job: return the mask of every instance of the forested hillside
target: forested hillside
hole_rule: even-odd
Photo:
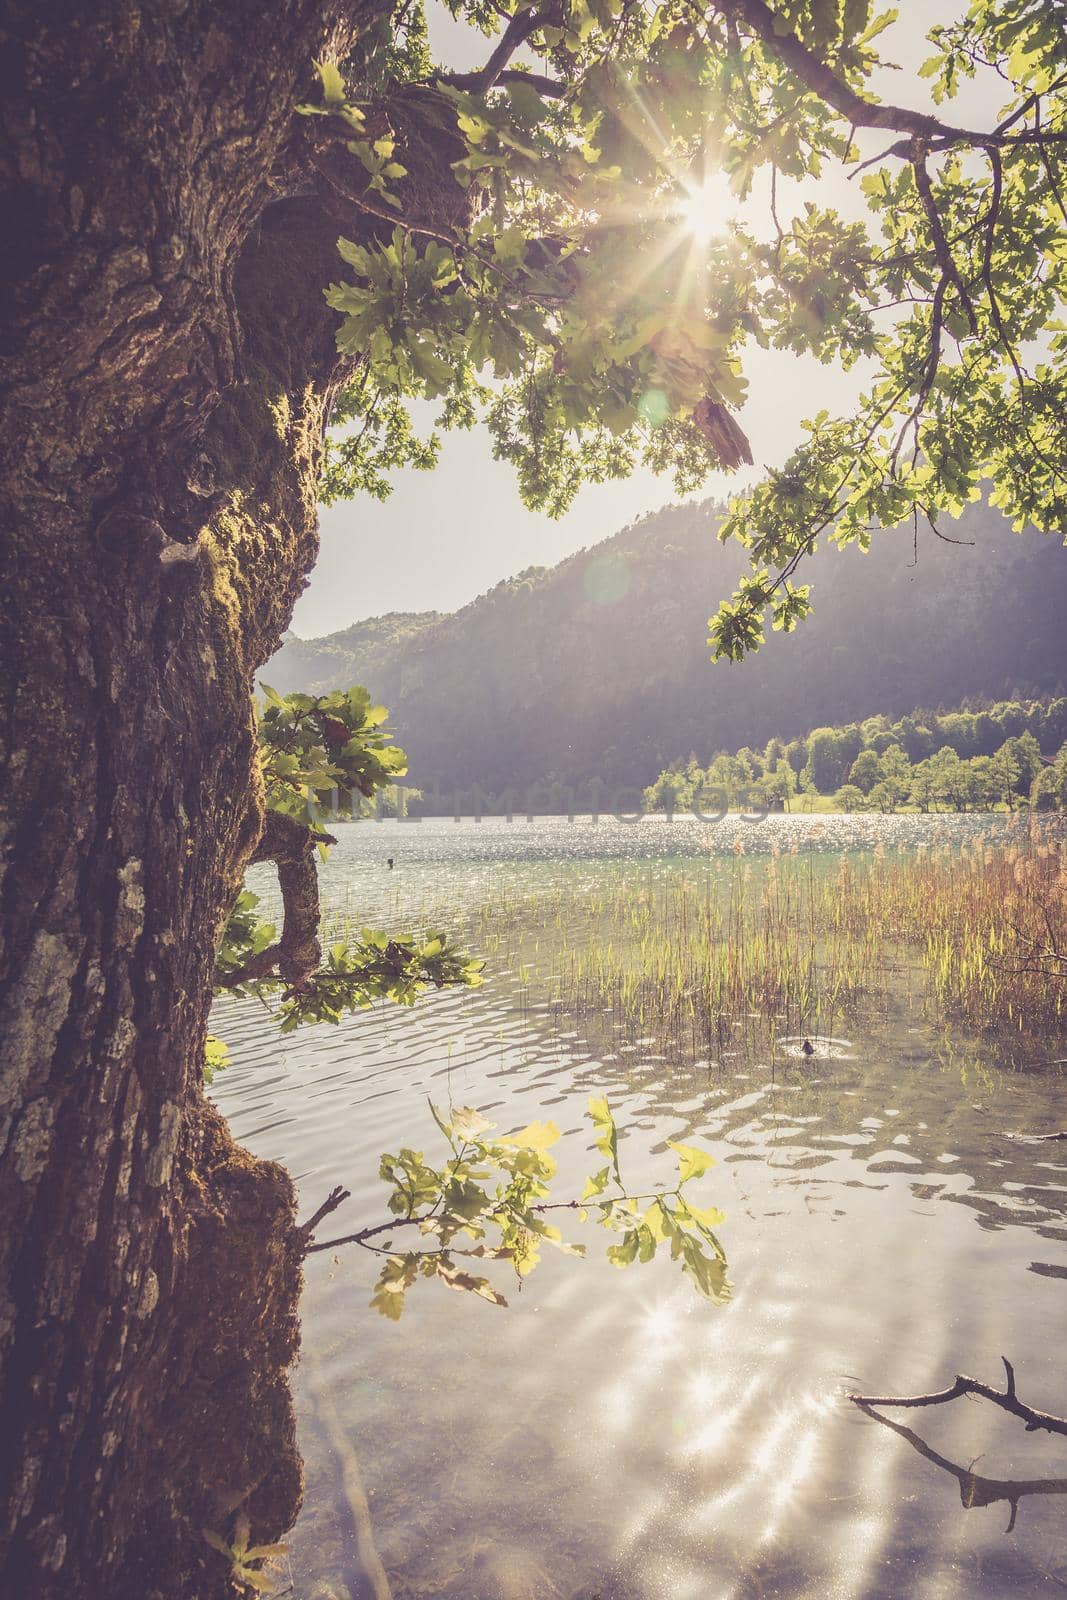
[[[318,690],[364,683],[389,709],[398,740],[409,753],[411,782],[446,792],[475,783],[495,792],[555,779],[571,784],[597,776],[609,785],[647,785],[683,751],[707,753],[802,736],[820,724],[839,725],[880,713],[896,718],[921,706],[954,706],[968,698],[1009,699],[1067,692],[1067,559],[1059,539],[1011,529],[993,509],[977,505],[947,531],[970,544],[946,543],[922,528],[915,548],[911,527],[875,536],[870,552],[821,550],[808,565],[816,612],[790,636],[772,634],[760,652],[736,666],[709,663],[707,617],[734,585],[744,554],[714,538],[722,513],[707,505],[666,508],[549,570],[530,568],[451,615],[391,613],[312,642],[290,637],[262,674],[276,689]]]

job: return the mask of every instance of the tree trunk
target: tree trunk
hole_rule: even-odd
[[[237,1147],[201,1089],[214,946],[263,823],[250,694],[252,674],[275,647],[315,553],[315,483],[324,421],[342,371],[321,290],[334,275],[339,221],[294,152],[304,134],[291,108],[311,93],[310,61],[344,47],[330,3],[181,0],[99,0],[74,16],[68,0],[6,1],[3,18],[6,258],[13,293],[4,319],[2,630],[0,637],[0,1419],[0,1590],[20,1597],[209,1598],[231,1592],[226,1561],[203,1540],[204,1528],[227,1534],[237,1507],[251,1515],[253,1538],[277,1537],[299,1509],[300,1472],[286,1372],[297,1350],[301,1252],[288,1176]]]

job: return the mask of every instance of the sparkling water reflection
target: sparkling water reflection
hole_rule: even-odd
[[[667,1261],[621,1274],[602,1260],[602,1238],[590,1237],[590,1262],[545,1261],[507,1312],[421,1285],[395,1327],[366,1310],[375,1261],[355,1250],[310,1258],[297,1389],[307,1470],[307,1507],[290,1540],[293,1586],[301,1600],[594,1600],[879,1600],[1056,1595],[1067,1588],[1063,1442],[1029,1433],[988,1406],[967,1402],[878,1425],[841,1399],[851,1387],[908,1393],[942,1386],[959,1369],[999,1382],[1001,1352],[1014,1360],[1022,1394],[1036,1406],[1067,1412],[1067,1146],[1007,1138],[1064,1124],[1062,1062],[1005,1065],[990,1044],[945,1034],[906,1006],[848,1022],[847,1035],[809,1057],[786,1048],[711,1065],[668,1059],[654,1040],[615,1044],[560,1017],[508,973],[494,972],[478,992],[432,995],[411,1014],[387,1009],[280,1039],[254,1005],[220,1005],[217,1023],[235,1058],[216,1090],[238,1136],[295,1173],[307,1213],[337,1180],[353,1189],[344,1222],[380,1217],[377,1154],[403,1141],[435,1148],[426,1095],[478,1105],[503,1128],[551,1115],[562,1128],[560,1184],[574,1185],[592,1162],[584,1109],[589,1093],[607,1093],[626,1132],[621,1151],[631,1179],[641,1186],[669,1172],[666,1138],[696,1139],[719,1157],[702,1191],[729,1214],[723,1230],[736,1296],[725,1309],[697,1301]],[[376,921],[428,903],[457,907],[610,873],[668,874],[711,852],[904,848],[985,825],[975,819],[768,819],[764,824],[503,822],[359,825],[345,829],[327,871],[327,898]],[[1011,1533],[1004,1483],[1027,1483]]]

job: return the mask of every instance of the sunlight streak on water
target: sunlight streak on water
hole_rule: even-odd
[[[858,1414],[841,1396],[854,1387],[901,1393],[942,1386],[960,1368],[1000,1382],[999,1352],[1014,1358],[1022,1391],[1053,1408],[1062,1389],[1063,1272],[1067,1272],[1067,1148],[1005,1140],[1004,1131],[1062,1125],[1062,1069],[1003,1070],[987,1042],[965,1042],[957,1056],[919,1013],[848,1018],[849,1049],[811,1065],[790,1056],[669,1061],[657,1040],[613,1035],[611,1019],[574,1021],[538,996],[535,977],[493,971],[479,991],[429,996],[412,1014],[385,1010],[278,1039],[256,1007],[222,1003],[215,1022],[234,1053],[214,1092],[240,1136],[296,1174],[305,1216],[339,1180],[353,1191],[337,1233],[381,1214],[378,1153],[405,1143],[436,1148],[424,1097],[480,1105],[502,1130],[549,1114],[561,1125],[560,1186],[574,1186],[596,1162],[583,1112],[590,1093],[607,1094],[620,1118],[623,1166],[635,1187],[671,1179],[664,1137],[708,1145],[720,1162],[700,1183],[706,1204],[721,1204],[735,1298],[723,1309],[696,1300],[668,1261],[620,1273],[603,1261],[595,1229],[573,1232],[595,1250],[587,1264],[548,1260],[501,1312],[422,1285],[396,1327],[366,1311],[376,1263],[359,1252],[310,1258],[297,1392],[308,1481],[305,1510],[291,1538],[296,1600],[368,1599],[334,1443],[341,1435],[357,1457],[375,1543],[396,1600],[1006,1600],[1043,1600],[1062,1552],[1062,1501],[1031,1496],[1007,1541],[1001,1509],[963,1511],[956,1482],[900,1438]],[[349,828],[327,870],[326,900],[349,897],[367,920],[402,920],[412,904],[466,904],[505,881],[516,897],[561,880],[593,884],[608,871],[654,888],[686,834],[641,826],[624,836],[556,823],[527,831],[421,826],[404,833]],[[944,1458],[1003,1476],[1054,1473],[1055,1461],[1031,1471],[1035,1442],[998,1429],[981,1405],[961,1405],[959,1417],[927,1419]],[[825,850],[872,840],[836,838],[817,834]],[[889,840],[914,843],[916,818]],[[390,883],[378,856],[398,855]]]
[[[762,1405],[762,1397],[770,1380],[766,1371],[753,1373],[734,1399],[728,1403],[724,1411],[704,1425],[691,1441],[690,1450],[706,1460],[725,1455],[757,1402]],[[732,1499],[740,1491],[742,1479],[734,1479],[724,1493]]]

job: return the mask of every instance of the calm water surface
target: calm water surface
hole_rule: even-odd
[[[305,1215],[341,1180],[354,1196],[333,1220],[339,1233],[384,1217],[377,1156],[404,1143],[440,1150],[425,1098],[478,1106],[505,1131],[542,1116],[558,1122],[561,1195],[597,1164],[584,1111],[590,1093],[607,1093],[623,1130],[623,1174],[636,1189],[672,1178],[668,1138],[703,1142],[719,1160],[699,1186],[702,1203],[722,1205],[734,1298],[726,1308],[700,1302],[667,1260],[621,1273],[602,1260],[606,1234],[575,1224],[569,1237],[589,1243],[591,1260],[547,1259],[520,1293],[500,1275],[512,1306],[502,1311],[434,1284],[417,1285],[397,1326],[367,1309],[377,1261],[357,1248],[310,1257],[297,1394],[307,1472],[306,1510],[290,1538],[291,1579],[299,1600],[757,1600],[942,1600],[1050,1596],[1067,1592],[1067,1442],[1035,1434],[978,1401],[891,1415],[895,1429],[862,1416],[842,1398],[849,1389],[905,1393],[941,1388],[960,1370],[1000,1384],[1002,1353],[1014,1362],[1025,1400],[1067,1414],[1067,1144],[1029,1144],[1006,1135],[1052,1131],[1067,1122],[1062,1039],[1009,1060],[995,1045],[935,1027],[906,996],[848,1024],[832,1057],[805,1063],[784,1053],[681,1062],[657,1040],[613,1040],[607,1027],[579,1029],[498,963],[477,992],[431,995],[409,1014],[390,1007],[282,1039],[254,1004],[220,1004],[215,1021],[234,1057],[213,1091],[241,1140],[295,1174]],[[345,828],[324,874],[327,902],[377,923],[401,925],[427,905],[462,909],[622,874],[653,881],[723,853],[800,849],[820,860],[844,849],[904,849],[989,826],[977,818],[832,818],[694,821],[364,824]]]

